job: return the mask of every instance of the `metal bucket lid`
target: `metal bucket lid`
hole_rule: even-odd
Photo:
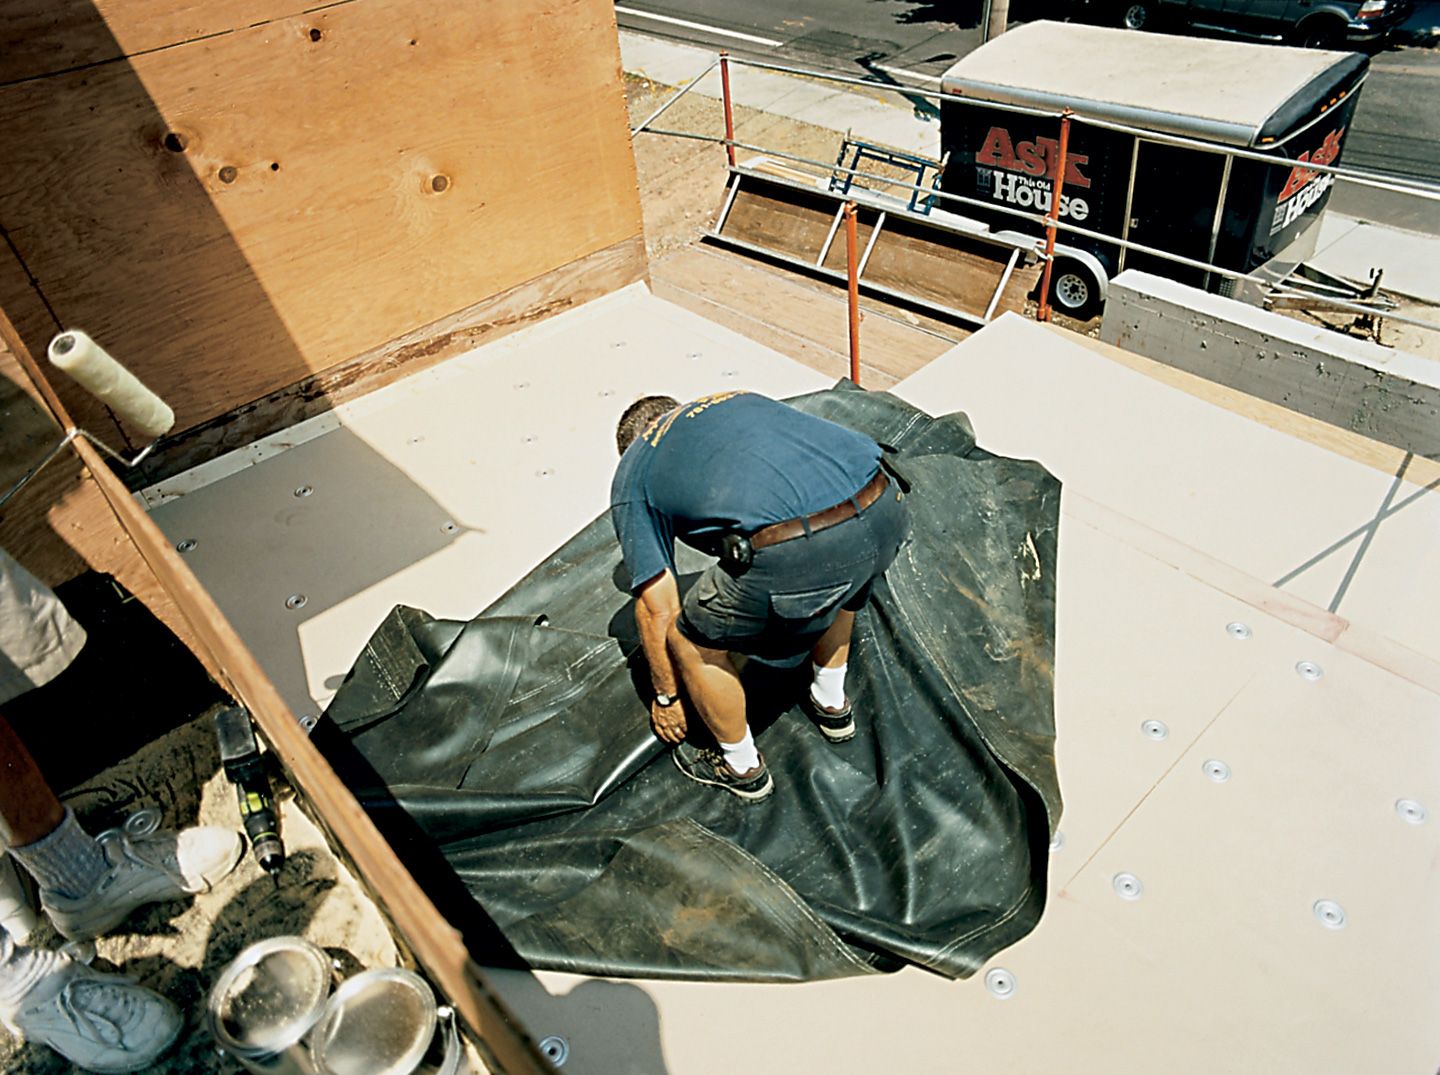
[[[436,1034],[437,1008],[433,993],[423,979],[411,971],[395,968],[382,968],[359,973],[342,984],[331,997],[309,1043],[315,1066],[322,1075],[409,1075],[419,1066]]]
[[[332,964],[323,951],[299,936],[282,936],[261,941],[247,947],[225,968],[210,993],[206,1013],[210,1031],[221,1046],[239,1056],[254,1057],[282,1052],[298,1043],[314,1025],[323,1011],[333,978]]]

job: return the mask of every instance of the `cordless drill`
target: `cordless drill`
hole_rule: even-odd
[[[236,787],[241,818],[254,855],[261,868],[269,874],[277,887],[285,855],[269,781],[248,711],[239,707],[225,707],[214,718],[222,765],[228,779]]]

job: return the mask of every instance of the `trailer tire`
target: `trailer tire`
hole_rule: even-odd
[[[1158,22],[1156,8],[1153,0],[1122,0],[1119,23],[1122,28],[1135,31],[1156,30]]]
[[[1098,314],[1103,307],[1102,288],[1091,269],[1076,259],[1056,259],[1051,286],[1051,304],[1057,311],[1077,320],[1088,321]]]

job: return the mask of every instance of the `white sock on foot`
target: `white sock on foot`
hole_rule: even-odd
[[[812,662],[813,678],[811,689],[811,696],[817,704],[830,709],[841,709],[845,703],[844,683],[848,664],[843,664],[834,668],[826,668]]]
[[[751,730],[747,727],[744,738],[738,743],[718,743],[730,768],[738,774],[747,772],[757,767],[761,763]]]

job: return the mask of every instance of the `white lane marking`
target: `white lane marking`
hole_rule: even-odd
[[[724,36],[771,47],[780,47],[784,42],[729,30],[623,6],[616,4],[615,11],[620,14],[662,22],[697,30],[710,34]]]
[[[922,72],[879,64],[875,64],[876,69],[892,74],[939,85],[942,81],[942,77]]]

